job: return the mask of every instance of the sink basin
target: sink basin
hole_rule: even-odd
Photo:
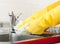
[[[0,42],[8,42],[9,40],[9,34],[4,34],[0,35]]]

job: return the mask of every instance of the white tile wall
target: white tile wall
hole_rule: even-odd
[[[0,20],[4,19],[4,21],[8,20],[9,22],[9,18],[8,13],[11,13],[11,11],[14,11],[15,15],[21,14],[19,13],[22,12],[22,16],[19,18],[23,20],[23,19],[27,18],[27,17],[32,15],[33,12],[34,14],[34,12],[43,8],[51,3],[56,2],[54,1],[59,1],[57,0],[0,0]]]

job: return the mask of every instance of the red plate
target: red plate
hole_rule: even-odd
[[[60,36],[53,36],[55,37],[50,37],[44,38],[40,39],[42,38],[38,39],[32,40],[20,42],[16,42],[13,44],[52,44],[59,43],[60,41]]]

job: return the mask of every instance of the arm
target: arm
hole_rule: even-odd
[[[37,18],[37,19],[30,22],[27,27],[28,27],[27,30],[27,32],[29,32],[33,34],[43,34],[45,29],[49,27],[50,27],[60,24],[60,5],[56,7],[55,8],[48,12],[44,15],[43,15],[39,18]]]

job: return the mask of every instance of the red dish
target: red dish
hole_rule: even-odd
[[[56,36],[54,37],[50,37],[39,39],[27,41],[21,42],[16,42],[13,44],[52,44],[59,43],[60,41],[60,36]]]

